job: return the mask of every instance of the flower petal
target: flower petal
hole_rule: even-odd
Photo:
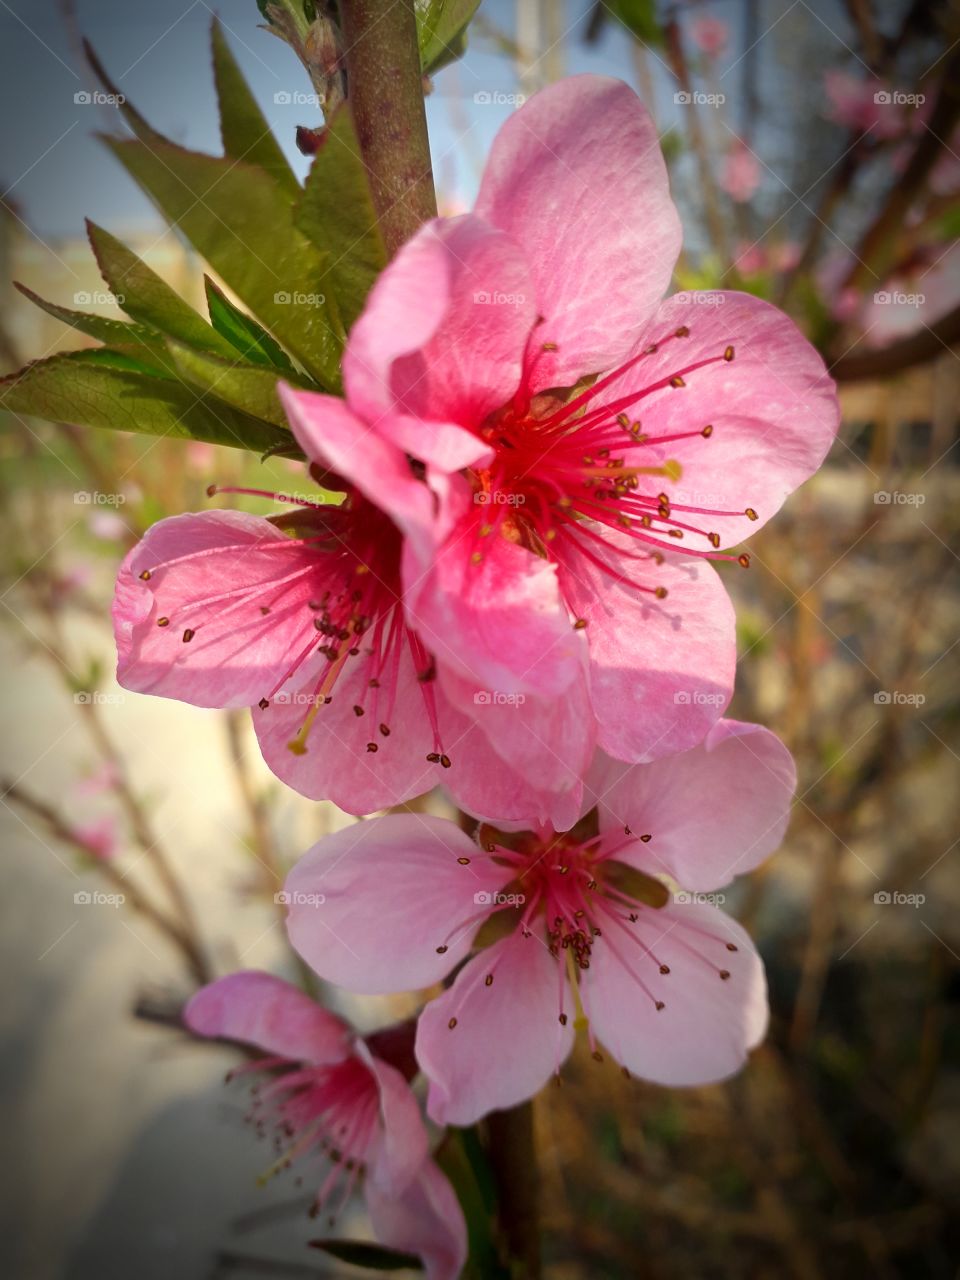
[[[702,744],[685,752],[641,766],[614,765],[615,778],[609,775],[600,802],[601,830],[628,827],[636,834],[649,834],[652,839],[616,856],[647,873],[666,873],[690,891],[712,891],[728,883],[734,876],[753,869],[780,845],[789,821],[791,800],[796,786],[796,769],[790,752],[774,733],[758,725],[723,719],[710,730]]]
[[[231,974],[204,987],[193,996],[184,1010],[184,1023],[197,1035],[234,1041],[255,1046],[268,1053],[313,1065],[325,1065],[343,1061],[352,1051],[353,1033],[342,1021],[291,984],[268,973],[257,971],[242,971]]]
[[[561,963],[552,956],[541,938],[518,930],[478,954],[465,966],[450,989],[426,1006],[418,1023],[416,1050],[418,1062],[430,1082],[427,1113],[439,1124],[470,1125],[492,1110],[510,1107],[536,1094],[565,1060],[574,1042],[572,999]],[[561,1011],[568,1015],[564,1024],[559,1021]]]
[[[406,1079],[395,1067],[373,1056],[362,1042],[357,1045],[358,1054],[376,1078],[380,1097],[381,1136],[369,1169],[369,1176],[385,1193],[398,1194],[409,1185],[428,1155],[428,1138],[417,1101]]]
[[[669,192],[667,173],[655,126],[636,94],[623,81],[592,75],[570,77],[541,91],[509,118],[496,137],[482,179],[475,212],[509,234],[521,245],[532,268],[539,312],[545,319],[536,334],[537,354],[529,375],[533,390],[573,384],[582,376],[614,367],[628,354],[639,332],[653,314],[668,285],[681,245],[681,225]],[[543,343],[556,344],[556,351],[542,351]]]
[[[467,1231],[462,1209],[450,1183],[430,1158],[422,1163],[416,1178],[399,1197],[386,1193],[374,1182],[366,1186],[366,1198],[372,1226],[377,1239],[384,1245],[402,1252],[418,1255],[422,1259],[427,1280],[459,1280],[467,1257]]]
[[[375,284],[364,312],[352,330],[343,363],[345,386],[350,407],[391,437],[390,416],[395,414],[476,429],[491,412],[509,402],[519,384],[526,341],[537,314],[534,292],[523,255],[508,236],[474,216],[429,221],[400,251]],[[415,456],[431,461],[421,449],[414,449]]]
[[[253,705],[275,685],[302,652],[308,631],[288,618],[305,616],[307,601],[328,575],[321,556],[309,546],[299,545],[266,519],[237,511],[221,510],[173,517],[154,524],[125,559],[119,571],[113,606],[113,620],[118,653],[118,681],[127,689],[178,699],[202,707],[240,707]]]
[[[840,419],[836,388],[821,358],[789,317],[771,305],[743,292],[682,292],[665,301],[638,345],[640,351],[651,341],[659,343],[656,353],[645,357],[605,390],[604,401],[681,374],[684,387],[664,386],[644,397],[635,407],[650,443],[634,452],[642,464],[666,457],[681,465],[681,479],[665,486],[678,519],[719,534],[722,546],[730,546],[747,537],[778,510],[788,495],[817,470],[834,440]],[[688,532],[684,539],[698,550],[710,550],[707,541]],[[682,512],[683,506],[732,513],[726,516]],[[688,438],[656,443],[677,433],[692,433]],[[668,337],[683,326],[690,330],[685,338]],[[707,425],[713,427],[708,439],[698,433]],[[757,521],[744,515],[747,507],[756,512]],[[703,359],[713,362],[694,369]],[[733,359],[722,358],[729,349]]]
[[[289,897],[288,933],[293,947],[320,976],[358,993],[377,994],[424,988],[439,980],[468,952],[473,935],[488,911],[490,896],[510,879],[511,871],[493,864],[453,822],[428,815],[400,814],[375,818],[325,837],[298,862],[286,880]]]
[[[768,1012],[763,965],[748,935],[736,921],[713,907],[694,903],[674,904],[658,910],[642,909],[632,929],[642,945],[625,935],[620,928],[608,923],[592,950],[590,967],[580,975],[582,1000],[592,1031],[618,1063],[640,1078],[664,1085],[701,1085],[724,1079],[741,1068],[750,1049],[760,1042],[766,1031]],[[661,963],[670,970],[662,975]]]
[[[736,660],[734,610],[723,584],[708,561],[665,554],[659,566],[653,559],[632,559],[645,550],[623,533],[605,530],[606,548],[591,542],[590,553],[606,561],[614,576],[601,570],[595,561],[565,551],[560,583],[569,607],[587,622],[590,659],[590,696],[597,722],[598,745],[611,756],[629,762],[648,760],[689,748],[701,740],[720,715],[732,695]],[[664,600],[638,590],[631,582],[668,589]]]

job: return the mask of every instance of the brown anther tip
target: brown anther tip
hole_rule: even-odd
[[[707,424],[702,429],[700,434],[704,438],[709,438],[713,435],[714,428],[712,424]]]
[[[625,413],[621,412],[616,417],[616,421],[622,428],[626,429],[630,426],[629,416]]]
[[[486,975],[484,982],[485,986],[489,987],[493,984],[494,976],[491,972],[491,974]]]
[[[169,617],[164,616],[157,619],[157,625],[160,627],[165,627],[169,625]]]
[[[152,575],[150,570],[144,569],[139,575],[140,580],[145,581],[149,581]]]
[[[596,1062],[602,1063],[604,1060],[602,1053],[598,1050],[594,1050],[592,1056]]]
[[[182,640],[184,643],[188,643],[194,638],[195,630],[188,628],[183,631]]]
[[[553,342],[546,342],[542,344],[542,350],[545,352],[554,352],[558,350],[557,344]]]
[[[368,687],[376,689],[380,687],[380,681],[376,678],[371,678],[368,683]]]
[[[387,737],[390,735],[390,728],[384,723],[379,724],[379,731],[382,736]]]
[[[685,381],[681,375],[676,375],[670,379],[669,385],[676,390],[686,386]]]
[[[267,616],[271,613],[270,607],[266,606],[260,606],[260,612],[262,616]]]
[[[436,953],[441,955],[446,953],[448,950],[448,946],[444,944],[437,947],[436,949]]]
[[[746,553],[742,553],[738,558],[738,562],[742,568],[749,568],[750,564],[750,556]]]
[[[657,599],[665,599],[668,595],[668,589],[662,586],[658,586],[654,591],[654,594]]]
[[[448,1028],[452,1030],[457,1026],[458,1019],[454,1016],[449,1019],[448,1024]]]
[[[265,710],[270,706],[268,698],[260,698],[258,705],[261,710]]]
[[[481,553],[478,551],[474,551],[471,555],[470,559],[472,564],[477,564],[481,563],[483,558]]]
[[[663,975],[668,975],[670,972],[670,967],[662,963],[659,967],[659,972]]]
[[[681,325],[675,332],[674,336],[678,338],[689,336],[690,330],[687,325]]]
[[[720,970],[719,973],[720,978],[725,981],[729,979],[731,975],[728,970]]]
[[[364,715],[364,708],[359,705],[353,705],[353,711],[356,717],[360,717]]]
[[[574,623],[574,630],[581,630],[585,629],[588,625],[588,620],[584,618],[578,618]]]
[[[218,492],[218,488],[216,484],[211,484],[206,487],[206,496],[211,497],[215,496]]]
[[[655,1007],[657,1011],[661,1011],[665,1006],[664,1002],[659,1000],[655,1002]]]
[[[731,345],[726,347],[722,357],[726,362],[730,362],[734,359],[735,353],[735,348]]]
[[[729,942],[725,944],[728,951],[733,952],[737,952],[738,948],[736,944],[730,943]]]
[[[632,830],[629,825],[624,825],[624,834],[628,836],[632,834]]]
[[[441,754],[439,758],[439,762],[444,769],[449,769],[452,763],[449,757],[445,754]]]
[[[379,749],[378,745],[374,742],[368,742],[366,745],[366,751],[369,753],[377,753]]]
[[[744,514],[752,521],[756,521],[758,518],[758,514],[755,509],[749,507],[745,509]]]
[[[440,754],[436,752],[431,752],[426,755],[426,760],[431,763],[440,763]]]
[[[465,866],[470,864],[470,857],[462,856],[457,859],[459,865]]]
[[[714,548],[719,548],[720,544],[720,537],[718,533],[714,532],[710,532],[707,536],[709,541]]]
[[[568,1021],[568,1017],[566,1013],[561,1013],[559,1016],[559,1021],[561,1025],[566,1026]]]

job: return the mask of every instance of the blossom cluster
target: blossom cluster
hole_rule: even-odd
[[[736,667],[734,613],[716,563],[750,564],[742,544],[822,462],[839,424],[835,390],[820,357],[781,311],[740,292],[666,294],[682,237],[654,125],[636,95],[620,81],[581,75],[544,90],[511,115],[494,142],[473,213],[426,223],[381,274],[348,338],[343,399],[282,385],[283,404],[314,481],[341,501],[300,498],[276,518],[215,509],[160,521],[125,558],[113,606],[122,685],[206,707],[249,707],[266,763],[291,788],[364,817],[440,787],[465,816],[461,823],[409,811],[375,817],[324,838],[295,865],[286,884],[290,943],[319,977],[361,994],[430,990],[406,1055],[376,1036],[365,1041],[304,995],[268,975],[234,974],[197,994],[186,1017],[194,1032],[253,1044],[269,1056],[253,1065],[275,1077],[257,1093],[261,1114],[284,1134],[285,1158],[320,1155],[331,1164],[317,1202],[362,1180],[374,1228],[382,1242],[421,1255],[429,1276],[457,1276],[465,1253],[463,1222],[452,1190],[432,1159],[411,1082],[425,1077],[427,1114],[438,1125],[464,1125],[534,1095],[561,1067],[579,1033],[629,1073],[668,1085],[706,1084],[736,1072],[766,1031],[764,967],[746,932],[716,906],[715,892],[775,850],[785,831],[796,777],[789,751],[768,729],[726,718]]]

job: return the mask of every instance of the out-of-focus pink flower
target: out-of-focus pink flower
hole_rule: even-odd
[[[895,102],[893,93],[876,77],[862,78],[842,69],[834,68],[824,72],[823,85],[827,100],[826,117],[852,130],[870,132],[878,141],[894,138],[904,132],[903,112]]]
[[[115,512],[103,510],[95,510],[88,516],[87,525],[90,533],[99,540],[108,541],[122,541],[130,532],[129,527],[121,517]]]
[[[429,1280],[457,1280],[466,1257],[466,1233],[462,1213],[451,1187],[429,1155],[426,1132],[415,1099],[401,1070],[379,1057],[340,1020],[291,985],[266,973],[250,971],[233,974],[206,986],[191,999],[184,1013],[185,1024],[197,1035],[240,1042],[263,1050],[266,1055],[233,1073],[269,1072],[269,1079],[256,1090],[250,1118],[260,1133],[274,1133],[279,1156],[273,1167],[279,1170],[294,1161],[314,1161],[324,1170],[315,1203],[316,1209],[328,1209],[335,1190],[345,1202],[354,1189],[363,1188],[375,1234],[382,1244],[421,1256]]]
[[[115,789],[119,781],[119,776],[116,766],[108,761],[98,766],[96,770],[82,778],[75,785],[74,790],[78,796],[94,797]]]
[[[115,821],[109,814],[97,818],[74,824],[71,829],[74,840],[94,859],[107,862],[111,861],[117,856],[117,830]]]
[[[721,720],[698,748],[647,766],[626,766],[598,757],[590,782],[599,804],[599,835],[585,840],[548,830],[505,837],[482,827],[480,849],[453,823],[420,815],[389,815],[322,839],[295,867],[288,878],[290,942],[319,974],[354,991],[371,993],[426,988],[459,968],[454,984],[428,1005],[419,1020],[416,1057],[431,1083],[428,1110],[441,1123],[470,1124],[491,1109],[506,1108],[537,1092],[568,1055],[577,1028],[587,1028],[592,1049],[601,1043],[624,1068],[647,1079],[671,1085],[706,1083],[734,1073],[765,1031],[767,1012],[762,964],[745,932],[704,897],[765,858],[783,839],[796,779],[792,757],[775,735],[756,725]],[[477,953],[461,967],[494,916],[499,924]],[[670,895],[660,876],[685,886],[689,893]]]
[[[734,266],[740,275],[747,278],[757,275],[767,270],[770,264],[769,253],[761,243],[750,244],[745,242],[736,248],[734,260]]]
[[[201,441],[189,441],[186,446],[186,454],[189,466],[195,473],[208,474],[216,459],[217,454],[216,447],[209,443]]]
[[[729,36],[729,26],[723,21],[711,15],[703,15],[692,20],[689,27],[689,33],[694,45],[710,57],[719,57],[727,47]]]
[[[719,185],[736,203],[746,203],[754,196],[760,184],[760,165],[757,158],[745,143],[737,138],[731,145],[724,157],[719,176]]]

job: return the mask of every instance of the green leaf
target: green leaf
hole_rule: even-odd
[[[288,377],[296,378],[298,374],[284,351],[258,322],[235,306],[209,277],[205,276],[204,281],[210,319],[213,326],[249,362],[272,368]]]
[[[349,330],[362,310],[368,293],[378,275],[386,265],[387,259],[354,126],[349,110],[343,106],[335,115],[324,133],[323,141],[310,169],[303,196],[295,216],[296,225],[319,248],[329,253],[330,263],[326,278],[336,297],[339,309]]]
[[[409,1269],[420,1271],[424,1269],[419,1256],[404,1253],[375,1244],[353,1240],[317,1239],[309,1242],[312,1247],[322,1250],[334,1257],[358,1267],[385,1272]]]
[[[24,285],[15,281],[15,287],[29,300],[48,314],[77,330],[117,350],[135,357],[158,373],[167,374],[172,373],[171,362],[160,334],[147,326],[65,308],[42,298]]]
[[[220,115],[221,134],[225,155],[257,165],[269,173],[279,186],[295,197],[300,194],[301,187],[281,148],[278,144],[227,43],[219,20],[215,16],[211,31],[213,64]]]
[[[271,369],[224,360],[197,351],[190,347],[170,341],[168,345],[170,354],[181,377],[206,395],[211,394],[236,408],[287,430],[287,421],[277,391],[277,373]]]
[[[230,358],[234,354],[231,344],[220,335],[156,273],[134,253],[108,232],[87,220],[89,239],[104,279],[122,309],[135,320],[189,344]]]
[[[68,423],[195,440],[264,452],[276,447],[292,444],[292,433],[250,416],[213,397],[202,397],[188,387],[139,372],[105,366],[98,352],[77,352],[38,361],[0,381],[0,409]]]
[[[422,72],[426,74],[439,70],[462,56],[466,46],[466,30],[479,5],[480,0],[415,0]]]
[[[660,45],[663,41],[662,29],[657,17],[655,0],[610,0],[609,7],[612,14],[641,42],[651,45]]]
[[[284,191],[258,167],[228,158],[209,157],[166,143],[147,145],[138,141],[123,141],[107,137],[103,139],[133,178],[148,193],[171,224],[177,226],[211,266],[293,356],[331,392],[340,390],[339,362],[345,338],[334,300],[320,292],[320,285],[330,261],[294,225],[293,207]]]

